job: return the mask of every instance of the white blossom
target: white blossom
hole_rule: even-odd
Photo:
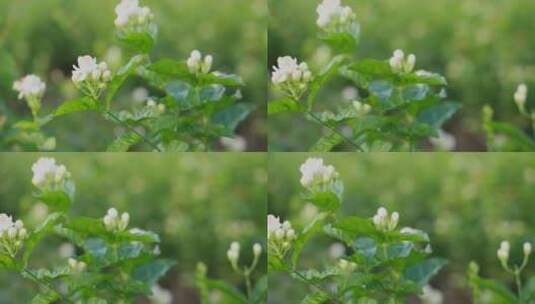
[[[514,95],[514,99],[521,112],[524,112],[528,94],[528,88],[526,84],[520,84],[517,89]]]
[[[255,243],[253,246],[253,253],[255,257],[257,257],[261,255],[262,251],[262,247],[259,243]]]
[[[530,255],[532,251],[532,247],[531,243],[527,242],[526,241],[523,245],[523,252],[525,256],[529,256]]]
[[[386,208],[382,207],[380,207],[377,212],[372,219],[373,223],[376,227],[378,230],[387,232],[388,231],[393,231],[397,227],[399,220],[399,213],[395,212],[393,212],[390,216]]]
[[[0,253],[6,253],[13,257],[17,252],[23,245],[23,241],[28,237],[28,233],[24,226],[24,224],[20,219],[14,222],[12,217],[4,213],[0,214]]]
[[[173,297],[171,292],[170,291],[163,288],[157,284],[152,287],[152,294],[149,298],[150,302],[153,304],[171,304],[173,301]]]
[[[36,75],[27,75],[21,79],[14,82],[13,89],[19,92],[18,98],[21,99],[25,98],[28,99],[35,98],[40,99],[43,95],[46,88],[46,84]]]
[[[438,149],[444,151],[451,151],[455,149],[456,147],[456,140],[454,136],[442,130],[438,130],[438,136],[436,137],[432,137],[429,139],[432,145]]]
[[[139,7],[139,0],[123,0],[116,6],[115,11],[117,15],[115,21],[115,25],[120,28],[126,27],[130,25],[142,25],[153,19],[153,15],[149,7]]]
[[[232,266],[236,268],[239,259],[240,253],[240,244],[237,242],[232,242],[227,252],[227,257],[232,265]]]
[[[105,227],[108,231],[115,232],[120,232],[125,231],[128,226],[130,219],[130,215],[126,212],[125,212],[120,215],[116,208],[110,208],[107,212],[107,213],[103,218],[103,222]]]
[[[390,58],[389,63],[391,68],[394,73],[410,73],[414,70],[416,63],[416,56],[413,54],[411,54],[406,57],[405,58],[405,54],[402,50],[398,49],[398,50],[394,51],[393,56]]]
[[[190,55],[186,62],[188,68],[191,73],[198,74],[206,74],[210,72],[213,64],[213,56],[211,55],[207,55],[203,58],[202,54],[201,52],[197,50],[193,50]]]
[[[438,290],[433,288],[429,285],[427,285],[423,287],[423,293],[420,297],[422,304],[442,304],[443,302],[443,293]]]
[[[247,144],[246,139],[240,136],[235,136],[234,138],[228,137],[223,137],[220,139],[221,145],[227,149],[227,150],[232,151],[240,152],[245,151],[247,147]]]
[[[316,10],[318,15],[317,24],[320,28],[327,28],[333,26],[340,25],[344,25],[350,22],[355,19],[355,15],[350,7],[343,7],[340,0],[325,0],[320,4],[319,4]]]
[[[105,62],[97,63],[97,59],[87,55],[83,56],[79,56],[77,60],[78,66],[74,65],[73,66],[72,80],[77,86],[86,81],[90,81],[98,84],[101,83],[107,82],[111,80],[111,73],[108,68],[107,64]]]
[[[357,101],[353,101],[353,105],[358,115],[359,115],[363,116],[368,114],[371,112],[372,108],[369,104],[365,104],[361,102]]]
[[[307,64],[305,62],[299,63],[297,59],[289,56],[286,56],[277,58],[277,66],[273,66],[272,79],[273,84],[277,85],[281,85],[285,83],[292,83],[297,85],[299,84],[304,85],[312,79],[312,75],[309,69]]]
[[[510,243],[507,241],[502,241],[499,248],[497,252],[497,255],[500,261],[505,264],[507,261],[509,257],[510,251]]]
[[[332,165],[325,166],[323,163],[323,159],[319,158],[308,158],[306,162],[301,165],[300,170],[302,175],[300,180],[301,184],[305,187],[309,187],[313,186],[317,184],[322,184],[330,182],[334,180],[339,176],[335,169]]]
[[[78,261],[73,258],[69,258],[68,260],[68,264],[71,271],[74,272],[79,273],[85,271],[87,267],[87,265],[86,263],[82,261]]]
[[[70,174],[64,165],[57,164],[55,158],[49,158],[41,157],[37,162],[33,164],[32,168],[33,174],[32,183],[37,187],[44,187],[48,185],[55,185],[62,184],[66,179],[70,178]]]

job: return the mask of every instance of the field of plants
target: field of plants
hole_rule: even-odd
[[[24,226],[14,225],[17,232],[12,239],[4,217],[0,214],[0,303],[26,303],[40,292],[42,303],[54,303],[53,298],[62,303],[202,303],[231,303],[260,303],[265,300],[267,283],[262,277],[266,270],[265,248],[266,181],[267,177],[265,156],[257,154],[241,155],[235,154],[205,155],[193,154],[153,156],[146,154],[123,155],[119,154],[75,154],[47,155],[31,154],[5,154],[0,157],[0,211],[12,217],[12,221],[21,220]],[[252,285],[249,289],[243,274],[244,269],[249,269],[256,257],[257,263],[247,275]],[[41,157],[55,157],[56,163],[51,165],[46,159],[38,161]],[[155,241],[158,245],[148,252],[138,246],[154,246]],[[150,293],[151,288],[155,295],[148,301],[144,293]],[[55,289],[63,295],[60,299],[50,288]],[[14,252],[16,257],[13,264],[9,254]],[[148,286],[144,285],[157,283],[159,287]],[[230,244],[237,241],[241,246]]]
[[[318,292],[318,286],[332,297],[330,302],[316,303],[362,303],[355,300],[358,295],[372,298],[369,303],[452,303],[533,303],[534,265],[530,250],[535,238],[533,207],[535,175],[535,161],[530,154],[464,154],[460,155],[437,153],[429,154],[322,154],[323,165],[310,161],[304,164],[310,154],[299,153],[279,155],[270,158],[269,179],[268,213],[291,223],[292,235],[285,253],[285,263],[296,264],[295,270],[303,276],[288,275],[269,251],[269,303],[297,303],[306,296]],[[419,247],[406,240],[402,246],[395,247],[397,238],[411,232],[415,235],[427,234],[430,247],[427,253],[434,262],[446,262],[439,271],[428,276],[430,286],[423,289],[425,296],[419,300],[418,291],[410,293],[413,286],[404,281],[392,282],[397,271],[410,279],[415,277],[411,271],[399,272],[398,267],[414,266],[415,250]],[[268,238],[270,246],[277,246],[277,233],[269,229]],[[388,254],[381,256],[380,242],[389,242]],[[516,273],[525,259],[527,263],[519,274],[520,289],[515,282]],[[386,233],[380,224],[386,218],[390,225]],[[398,299],[394,302],[380,296],[395,295]],[[335,196],[326,194],[336,190],[342,199],[338,201]],[[310,180],[310,172],[319,172],[320,167],[323,171]],[[383,206],[388,212],[384,218],[380,216],[384,211],[377,210]],[[351,294],[341,292],[346,288],[356,297],[350,299]],[[344,276],[343,269],[352,271],[350,276]],[[371,268],[363,266],[373,260]],[[334,296],[339,296],[339,301],[334,301]]]
[[[193,0],[93,1],[32,0],[15,1],[0,1],[0,136],[0,149],[4,151],[123,151],[246,150],[257,151],[266,149],[265,109],[267,41],[266,37],[267,7],[265,1],[213,0],[197,1]],[[37,77],[22,78],[30,74]]]
[[[289,56],[307,64],[310,80],[306,80],[299,96],[290,96],[275,78],[270,92],[269,145],[271,151],[390,150],[534,151],[531,109],[533,100],[527,93],[535,84],[534,55],[535,38],[529,30],[535,26],[531,13],[535,8],[535,2],[528,0],[505,1],[495,0],[439,0],[435,1],[401,0],[284,1],[270,0],[269,67],[279,66],[278,57]],[[405,58],[409,59],[404,70],[396,71],[387,66]],[[437,78],[433,79],[425,71],[434,73]],[[438,109],[431,106],[437,102],[442,105]]]

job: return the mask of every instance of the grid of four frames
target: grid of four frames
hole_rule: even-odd
[[[71,304],[404,304],[535,304],[535,271],[531,248],[535,240],[535,153],[535,140],[535,106],[528,91],[535,83],[535,36],[531,34],[535,2],[528,0],[501,1],[493,0],[95,0],[0,0],[0,152],[0,230],[0,303]]]

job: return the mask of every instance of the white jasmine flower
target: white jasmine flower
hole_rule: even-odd
[[[237,136],[233,138],[229,137],[223,137],[220,139],[221,145],[227,149],[227,150],[232,151],[240,152],[245,151],[247,147],[247,144],[246,139],[240,136]]]
[[[255,243],[253,246],[253,253],[255,257],[257,257],[261,255],[262,251],[262,247],[259,243]]]
[[[525,105],[527,100],[528,92],[528,88],[526,84],[520,84],[517,89],[517,90],[514,95],[514,100],[521,112],[525,112]]]
[[[85,262],[74,260],[76,259],[70,258],[68,260],[69,267],[73,273],[74,272],[79,273],[85,271],[87,267],[87,265]]]
[[[35,98],[40,99],[43,95],[46,88],[46,84],[36,75],[28,75],[23,78],[19,80],[14,82],[13,89],[19,92],[18,98],[20,99],[27,98],[25,99]]]
[[[70,173],[69,173],[64,165],[56,164],[56,160],[52,158],[46,158],[42,157],[32,166],[33,175],[32,182],[35,186],[40,188],[42,187],[49,186],[60,185],[70,177]]]
[[[280,257],[284,256],[291,247],[292,242],[297,238],[295,231],[292,227],[291,223],[288,220],[281,224],[280,219],[271,214],[267,216],[268,232],[268,250],[269,254],[274,254]]]
[[[393,56],[390,58],[389,63],[393,72],[396,73],[410,73],[414,70],[416,63],[416,57],[414,54],[410,54],[407,58],[405,58],[405,54],[402,50],[398,49],[398,50],[394,51]]]
[[[308,83],[312,81],[312,74],[309,69],[307,64],[304,62],[298,63],[297,59],[287,56],[279,57],[277,61],[277,66],[273,66],[272,79],[272,83],[290,96],[298,99],[306,90]]]
[[[1,215],[0,213],[0,237],[1,237],[3,233],[7,232],[10,228],[14,227],[14,224],[12,220],[12,217],[7,215],[7,214],[2,213]]]
[[[398,224],[399,220],[399,213],[395,212],[393,212],[389,217],[389,214],[386,208],[382,207],[380,207],[377,212],[372,219],[373,223],[376,227],[378,230],[386,232],[395,230]]]
[[[306,162],[301,165],[300,170],[302,176],[300,182],[305,187],[310,187],[319,184],[323,184],[328,183],[334,180],[339,176],[335,169],[332,165],[326,166],[323,163],[323,159],[319,158],[308,158]]]
[[[523,252],[525,256],[529,256],[530,255],[532,251],[532,247],[531,243],[527,242],[526,241],[523,245]]]
[[[152,287],[152,294],[149,298],[150,302],[153,304],[171,304],[173,300],[173,297],[171,292],[161,287],[157,284]]]
[[[157,103],[156,101],[152,99],[148,99],[147,102],[146,106],[148,110],[152,112],[151,116],[158,116],[166,112],[166,108],[165,104],[161,103]]]
[[[106,229],[107,230],[113,232],[120,232],[125,231],[129,223],[130,219],[130,215],[126,212],[125,212],[119,216],[119,212],[114,208],[110,208],[107,212],[107,213],[103,218],[103,222]]]
[[[364,116],[370,113],[372,109],[370,105],[362,103],[358,101],[353,101],[353,105],[358,115]]]
[[[433,137],[429,139],[432,145],[436,148],[442,151],[451,151],[455,149],[456,147],[456,140],[454,136],[442,130],[438,130],[438,137]]]
[[[510,245],[508,241],[502,241],[499,248],[497,252],[498,259],[504,264],[506,264],[509,257],[510,249]]]
[[[236,269],[237,269],[237,264],[239,259],[240,251],[240,244],[237,242],[232,242],[228,251],[227,250],[227,255],[228,259],[233,267]]]
[[[275,217],[274,215],[270,214],[267,217],[267,227],[268,235],[269,235],[280,229],[282,226],[281,222],[279,217]]]
[[[78,66],[73,65],[72,80],[77,88],[81,90],[86,95],[98,99],[101,93],[106,87],[107,82],[111,81],[112,75],[105,62],[98,63],[96,58],[87,55],[81,56],[77,59]]]
[[[191,73],[198,74],[206,74],[210,72],[212,67],[213,61],[213,56],[211,55],[206,55],[203,60],[203,57],[201,52],[197,50],[193,50],[190,55],[186,62],[187,66]]]
[[[324,29],[335,26],[340,25],[345,25],[355,19],[355,15],[350,7],[342,7],[340,0],[325,0],[320,4],[319,4],[316,11],[318,15],[317,24],[319,27]]]
[[[443,302],[443,293],[438,290],[433,288],[429,285],[427,285],[423,287],[423,293],[420,297],[422,304],[442,304]]]
[[[23,245],[23,241],[28,237],[28,233],[24,226],[23,222],[20,219],[13,223],[13,218],[4,213],[0,214],[0,254],[4,253],[10,255],[8,256],[14,257],[18,251]]]
[[[124,28],[128,26],[139,25],[144,25],[149,21],[153,19],[153,15],[149,7],[139,7],[139,0],[123,0],[116,6],[115,10],[117,17],[115,21],[115,25],[120,28]]]

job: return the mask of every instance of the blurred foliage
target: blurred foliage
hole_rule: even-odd
[[[98,0],[91,1],[75,0],[0,0],[0,109],[0,128],[30,114],[23,102],[16,101],[16,94],[12,89],[12,81],[30,73],[39,74],[48,85],[44,103],[45,113],[48,104],[52,107],[77,95],[76,89],[70,80],[72,67],[78,56],[89,53],[101,60],[106,60],[113,70],[123,64],[129,57],[119,51],[118,43],[114,38],[114,8],[120,1]],[[249,150],[265,150],[265,123],[264,104],[266,87],[267,7],[265,0],[242,1],[238,0],[143,0],[142,3],[153,9],[160,30],[157,45],[153,52],[154,57],[167,57],[185,61],[193,49],[214,55],[214,69],[230,71],[243,77],[247,85],[243,91],[244,101],[258,105],[258,111],[237,132],[246,138]],[[90,114],[79,114],[55,123],[49,128],[49,133],[57,136],[58,151],[76,151],[84,147],[90,151],[102,151],[114,136],[108,123]],[[133,102],[134,97],[127,93],[140,86],[140,79],[129,79],[127,86],[118,98],[119,107]]]
[[[449,99],[461,102],[463,108],[453,121],[446,126],[446,130],[456,136],[459,150],[485,150],[485,142],[480,113],[483,105],[488,104],[495,108],[497,118],[517,122],[525,127],[530,126],[517,113],[513,100],[513,95],[518,84],[524,81],[531,88],[535,83],[535,39],[530,30],[535,26],[531,13],[535,8],[535,2],[530,0],[439,0],[431,1],[409,0],[342,0],[343,4],[353,8],[362,27],[361,44],[356,58],[389,58],[393,50],[400,48],[417,55],[417,69],[422,68],[445,75],[449,82],[448,91]],[[270,12],[269,45],[269,67],[273,66],[278,56],[291,55],[308,62],[313,70],[324,65],[330,54],[329,49],[317,42],[316,8],[320,1],[302,0],[269,0]],[[290,115],[270,118],[270,150],[297,150],[314,142],[314,133],[309,128],[315,128],[304,120],[292,120]],[[342,99],[342,92],[350,83],[337,82],[319,95],[326,107],[336,100]]]
[[[512,262],[519,264],[522,258],[521,246],[524,241],[535,242],[535,206],[533,202],[535,195],[535,160],[532,154],[506,153],[452,154],[440,153],[416,154],[386,153],[364,154],[337,153],[324,155],[325,163],[334,165],[345,185],[344,202],[341,209],[344,215],[357,215],[363,217],[372,217],[380,206],[400,213],[400,227],[409,226],[429,232],[435,256],[446,258],[449,262],[448,267],[431,283],[445,293],[445,303],[471,303],[465,275],[470,261],[476,261],[480,266],[482,276],[496,278],[514,286],[511,278],[501,268],[495,253],[502,240],[511,240],[511,248],[516,248],[511,254]],[[299,195],[301,189],[299,167],[311,154],[294,153],[271,156],[269,168],[269,213],[280,215],[282,220],[290,220],[297,230],[309,223],[315,211],[309,205],[305,205]],[[283,299],[298,300],[305,290],[288,289],[286,279],[270,277],[270,303],[279,303]],[[305,248],[303,259],[304,266],[333,261],[321,259],[329,253],[325,251],[335,240],[322,237],[311,243],[318,245]],[[533,265],[531,261],[526,275],[533,275]]]
[[[167,154],[163,155],[149,154],[53,154],[58,162],[65,164],[72,175],[78,189],[72,214],[102,217],[110,206],[131,213],[131,227],[143,227],[154,231],[162,237],[161,252],[164,257],[176,259],[177,264],[162,282],[164,287],[172,290],[176,303],[197,303],[198,298],[194,283],[196,263],[201,261],[206,263],[210,277],[222,279],[241,288],[241,278],[232,272],[225,253],[231,242],[238,239],[244,248],[250,248],[255,241],[265,245],[266,183],[267,178],[265,157],[260,154]],[[0,211],[10,213],[16,218],[22,218],[30,229],[36,226],[46,214],[46,209],[32,197],[31,166],[42,154],[4,154],[0,156]],[[29,296],[24,283],[7,274],[0,274],[0,304],[14,298],[19,303],[25,303]],[[61,259],[59,251],[63,240],[53,238],[41,244],[35,255],[36,267],[55,263]],[[265,272],[265,259],[263,255],[255,280]],[[253,253],[243,249],[243,262],[252,260]]]

